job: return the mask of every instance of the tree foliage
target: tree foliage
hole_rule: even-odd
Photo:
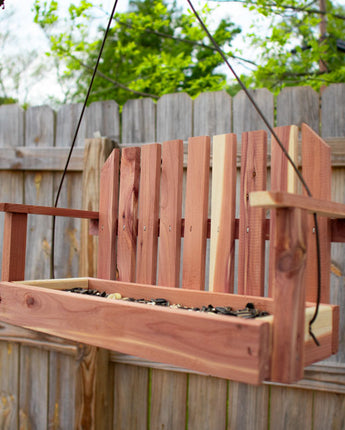
[[[257,48],[261,57],[258,61],[259,65],[248,80],[253,87],[265,87],[278,90],[285,86],[309,85],[316,89],[331,83],[345,82],[345,54],[342,46],[345,42],[345,7],[327,0],[323,8],[318,0],[245,0],[246,6],[252,11],[265,18],[265,32],[260,31],[259,24],[253,33],[249,35],[252,45]]]
[[[131,0],[128,12],[116,14],[105,45],[98,73],[94,83],[90,100],[114,99],[122,105],[127,99],[142,96],[157,98],[166,93],[183,91],[193,96],[203,91],[211,91],[223,89],[226,84],[226,77],[217,69],[222,63],[222,59],[214,50],[191,14],[184,13],[173,3],[168,3],[163,0]],[[65,64],[64,79],[73,81],[75,85],[72,96],[74,100],[83,99],[90,81],[91,74],[100,48],[104,32],[104,25],[100,26],[97,31],[89,32],[90,24],[95,17],[95,6],[90,2],[83,0],[77,5],[71,4],[68,11],[68,16],[62,19],[59,13],[59,3],[55,0],[45,1],[35,0],[35,21],[42,27],[50,42],[50,54]],[[241,31],[229,19],[222,19],[213,32],[213,36],[225,52],[229,52],[233,38]],[[202,13],[205,20],[212,14],[209,8],[205,6]],[[102,22],[107,21],[102,15]]]

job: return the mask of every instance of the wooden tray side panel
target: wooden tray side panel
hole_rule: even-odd
[[[117,261],[118,279],[133,282],[135,281],[136,259],[137,231],[137,215],[139,186],[140,164],[140,148],[134,147],[129,147],[122,150],[120,174],[119,216],[118,227],[118,238]]]
[[[104,165],[101,171],[100,184],[101,194],[100,192],[99,215],[99,243],[98,248],[97,277],[105,279],[114,280],[116,277],[116,232],[118,217],[118,199],[119,177],[119,165],[120,153],[118,149],[114,149],[112,153]]]
[[[163,286],[172,287],[179,287],[180,265],[181,237],[182,198],[183,168],[183,140],[165,141],[162,146],[162,161],[161,184],[160,217],[160,230],[159,253],[158,276],[158,284]]]
[[[330,147],[309,127],[305,123],[302,126],[302,172],[313,196],[318,199],[331,200],[331,174],[332,176]],[[330,277],[331,255],[331,232],[329,219],[324,217],[318,217],[320,243],[321,263],[321,302],[326,303],[330,303]],[[307,300],[316,301],[317,297],[317,262],[316,243],[314,229],[314,220],[312,215],[308,215],[308,235],[307,237],[308,249],[305,280],[307,289],[306,294]]]
[[[0,304],[0,318],[5,321],[10,321],[22,326],[85,343],[145,358],[149,360],[169,363],[185,368],[191,367],[195,370],[216,376],[254,384],[258,384],[269,376],[268,362],[269,364],[270,323],[263,321],[248,321],[224,316],[198,315],[176,309],[167,309],[157,306],[148,306],[121,301],[114,301],[88,296],[81,296],[59,291],[2,282],[0,288],[2,300]]]
[[[271,191],[286,191],[292,193],[297,193],[297,176],[287,158],[274,137],[272,137],[271,150]],[[298,162],[298,126],[284,126],[275,128],[274,130],[281,142],[293,161],[297,164]],[[269,295],[273,297],[272,284],[272,273],[275,269],[275,255],[273,247],[273,241],[270,241],[269,264]],[[273,237],[275,227],[275,211],[270,211],[270,237]]]
[[[234,288],[234,270],[235,248],[235,226],[236,204],[236,162],[237,148],[236,135],[232,134],[216,135],[213,140],[212,190],[211,228],[210,261],[209,291],[214,291],[232,293]]]
[[[207,229],[208,211],[209,176],[210,170],[210,139],[207,135],[203,137],[195,137],[189,139],[188,152],[188,158],[185,207],[185,221],[184,240],[182,288],[197,289],[205,289],[205,268]]]
[[[265,236],[264,232],[265,214],[265,210],[249,207],[249,193],[253,191],[266,190],[267,168],[267,134],[263,131],[242,133],[241,176],[240,203],[239,242],[238,293],[244,294],[260,296],[264,295],[265,257]]]
[[[157,260],[158,232],[159,198],[160,186],[161,152],[161,145],[157,144],[150,145],[144,145],[141,150],[141,171],[140,184],[139,207],[138,238],[137,260],[136,269],[136,278],[137,282],[148,284],[156,284]]]

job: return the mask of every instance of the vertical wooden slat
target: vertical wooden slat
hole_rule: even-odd
[[[97,264],[97,276],[103,279],[115,280],[116,276],[116,230],[118,218],[118,199],[119,177],[119,169],[120,151],[115,148],[107,160],[101,170],[100,185],[99,220],[99,240]]]
[[[184,238],[183,267],[182,286],[186,288],[203,290],[205,286],[205,268],[208,204],[209,180],[210,152],[210,137],[197,137],[189,139],[188,152],[188,160],[185,207],[185,229]]]
[[[271,373],[271,381],[290,383],[303,378],[304,362],[304,337],[305,315],[305,295],[304,274],[306,251],[305,231],[304,227],[305,213],[298,209],[276,209],[276,228],[272,237],[275,255],[276,269],[272,277],[272,281],[274,305],[273,339]]]
[[[182,192],[183,168],[183,144],[182,140],[164,142],[162,146],[162,162],[161,185],[160,216],[160,231],[159,254],[158,277],[158,285],[173,287],[179,287],[181,239]]]
[[[226,421],[226,412],[227,381],[223,379],[190,374],[189,379],[188,406],[188,430],[211,429],[225,429]]]
[[[118,279],[125,281],[135,281],[136,255],[137,233],[137,216],[138,198],[139,184],[140,162],[140,148],[133,147],[123,149],[121,158],[120,179],[119,208],[118,233],[118,248],[117,259]]]
[[[29,245],[27,249],[25,279],[51,278],[50,267],[52,224],[52,217],[42,216],[28,217],[28,236],[27,240]],[[46,148],[53,147],[55,142],[55,114],[53,110],[47,106],[30,107],[26,112],[25,143],[26,147]],[[24,180],[25,196],[25,203],[35,205],[52,206],[53,202],[53,174],[49,172],[36,171],[34,172],[26,172]]]
[[[161,146],[158,144],[144,145],[141,150],[141,167],[139,215],[138,232],[137,267],[136,268],[136,281],[140,283],[151,284],[156,284],[157,260],[158,230],[159,200],[160,184],[161,154]]]
[[[331,173],[332,175],[330,147],[309,127],[305,123],[302,126],[302,172],[313,197],[327,200],[331,200]],[[324,217],[318,217],[318,221],[320,242],[321,264],[321,301],[328,304],[330,300],[330,295],[331,235],[329,219]],[[315,226],[313,217],[311,214],[308,218],[308,229],[307,244],[308,248],[305,279],[306,283],[306,299],[309,301],[316,301],[317,297],[317,259],[315,233],[314,230]]]
[[[275,139],[272,136],[271,151],[271,191],[285,191],[293,193],[297,193],[297,176],[290,163]],[[283,126],[274,129],[277,136],[292,159],[297,165],[298,161],[298,127],[294,126]],[[269,295],[273,297],[272,282],[272,278],[275,267],[275,254],[273,246],[273,241],[270,241],[269,268]],[[275,212],[271,210],[270,217],[270,237],[273,237],[273,233],[276,227],[275,222]]]
[[[23,280],[25,275],[25,254],[26,246],[27,224],[27,214],[5,213],[3,248],[2,271],[2,280],[7,281],[14,281]]]
[[[113,141],[118,142],[120,141],[120,127],[119,108],[117,103],[113,100],[107,100],[103,101],[97,101],[90,104],[85,113],[85,138],[105,137]]]
[[[156,141],[155,125],[156,105],[151,98],[141,98],[143,99],[128,100],[123,107],[122,114],[122,143],[152,143]]]
[[[256,209],[249,207],[249,192],[266,189],[266,180],[267,134],[263,131],[253,132],[243,133],[242,137],[241,166],[240,216],[239,233],[238,294],[244,294],[262,296],[264,292],[265,260],[265,237],[264,233],[265,209]]]
[[[84,165],[82,183],[82,209],[95,211],[99,211],[100,189],[100,179],[102,167],[113,148],[113,144],[110,140],[101,138],[95,139],[86,139],[84,151]],[[92,277],[96,276],[97,270],[98,237],[89,235],[89,220],[82,220],[81,227],[80,248],[79,277],[87,276]],[[103,187],[110,187],[110,177],[109,184],[102,184],[102,195],[104,191]],[[107,195],[110,203],[115,197],[111,198],[111,195]],[[103,235],[102,240],[106,237]],[[113,264],[115,267],[115,260]]]
[[[232,134],[214,136],[213,142],[212,188],[211,232],[210,259],[209,291],[227,292],[229,293],[233,292],[234,284],[235,233],[236,193],[236,158],[237,152],[236,135]]]
[[[19,352],[20,347],[18,343],[1,341],[0,344],[0,359],[1,367],[0,390],[1,395],[0,408],[0,428],[6,430],[18,429],[18,416],[19,394],[18,390],[19,386],[19,363],[20,359]]]

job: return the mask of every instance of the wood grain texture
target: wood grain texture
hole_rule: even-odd
[[[96,138],[98,139],[87,139],[85,143],[85,149],[82,185],[82,207],[84,210],[99,211],[100,189],[100,180],[102,167],[113,148],[113,143],[108,139]],[[79,276],[96,276],[97,271],[98,239],[97,237],[89,235],[89,220],[83,220],[81,226],[80,247]],[[102,194],[106,190],[104,182],[102,185]],[[107,195],[107,198],[111,197]],[[115,265],[115,261],[112,263]]]
[[[87,108],[85,115],[85,137],[88,138],[104,137],[114,142],[120,142],[120,117],[118,104],[113,100],[106,100],[104,101],[99,101],[91,103]]]
[[[269,386],[258,386],[260,387],[229,381],[229,397],[228,420],[228,430],[241,428],[248,429],[255,428],[259,430],[266,430],[268,426],[269,396]]]
[[[239,247],[238,274],[238,293],[260,296],[264,295],[265,257],[265,244],[264,229],[265,211],[262,209],[257,210],[249,205],[249,195],[252,191],[265,190],[267,173],[266,167],[267,147],[267,134],[263,131],[256,132],[243,133],[242,138],[242,157],[240,199]]]
[[[11,281],[24,280],[25,274],[25,255],[27,231],[27,214],[7,213],[5,215],[3,246],[2,271],[2,280]]]
[[[305,123],[302,127],[302,171],[311,193],[316,198],[326,200],[331,200],[331,177],[332,171],[331,166],[330,149],[315,132],[313,132]],[[318,219],[320,247],[321,281],[321,301],[328,304],[330,300],[330,275],[331,253],[331,233],[329,219],[320,217]],[[308,249],[305,278],[306,282],[306,294],[307,300],[313,301],[317,301],[317,292],[318,278],[316,265],[317,257],[316,242],[314,229],[315,229],[314,217],[311,214],[308,218],[308,227],[307,245]]]
[[[27,247],[26,254],[26,264],[25,279],[35,279],[39,277],[51,278],[50,267],[52,227],[52,217],[37,216],[39,217],[28,217],[28,244],[34,244],[36,245]],[[52,109],[46,106],[29,108],[26,112],[25,119],[26,124],[25,131],[25,143],[26,147],[44,148],[53,148],[54,144],[54,137],[55,115]],[[27,172],[24,176],[24,189],[25,203],[33,205],[53,206],[53,174],[48,172],[37,171],[35,172]]]
[[[20,362],[19,399],[19,428],[46,428],[48,411],[47,405],[48,391],[48,352],[25,346],[21,346]]]
[[[77,277],[79,272],[80,233],[81,223],[79,219],[64,219],[56,218],[55,247],[55,261],[54,274],[56,278],[71,277]],[[55,143],[56,147],[70,147],[75,131],[82,107],[80,103],[78,104],[70,104],[62,106],[57,112],[56,121],[56,132]],[[58,206],[68,208],[74,208],[78,209],[82,207],[82,179],[80,173],[72,172],[68,172],[65,178],[64,184],[61,191],[61,195]],[[86,124],[84,120],[81,124],[75,146],[84,147],[84,142],[86,131]],[[61,174],[56,173],[53,180],[54,194],[54,201],[61,179]]]
[[[227,413],[227,381],[222,379],[221,379],[190,374],[189,377],[188,404],[188,430],[195,430],[203,428],[211,428],[215,430],[220,430],[225,428]]]
[[[99,211],[99,241],[97,263],[97,276],[104,279],[116,279],[116,239],[118,216],[119,171],[120,153],[118,149],[114,149],[102,168],[100,179],[100,190],[103,190],[100,194]]]
[[[153,143],[156,139],[155,135],[156,111],[156,105],[152,99],[148,98],[141,98],[143,99],[132,100],[128,100],[123,107],[122,114],[122,143]]]
[[[177,93],[164,95],[157,101],[157,131],[156,138],[158,142],[175,139],[187,140],[192,134],[192,99],[185,93]]]
[[[0,318],[9,323],[15,315],[16,323],[22,326],[101,347],[105,347],[129,354],[142,356],[149,360],[165,362],[187,368],[192,364],[193,369],[215,376],[228,378],[255,384],[268,377],[268,356],[270,339],[268,322],[256,320],[240,320],[218,315],[216,319],[213,315],[195,314],[176,309],[168,309],[160,307],[146,307],[132,302],[106,300],[85,295],[79,296],[60,291],[1,282],[1,291]],[[103,324],[94,323],[90,328],[90,315],[96,315],[98,320],[107,323]],[[212,335],[213,343],[208,342]],[[51,316],[54,308],[54,317]]]
[[[235,235],[236,189],[236,154],[237,150],[236,135],[223,135],[215,136],[213,140],[212,192],[211,229],[210,260],[209,291],[229,292],[233,292],[234,284]]]
[[[0,404],[0,428],[4,430],[18,429],[19,407],[19,371],[18,373],[19,365],[19,345],[18,343],[2,341],[0,344],[0,357],[1,367],[0,390],[1,395]]]
[[[297,193],[297,176],[291,164],[283,152],[275,138],[272,137],[271,146],[271,191],[286,191],[292,193]],[[298,128],[295,126],[284,126],[273,129],[281,143],[293,162],[298,166]],[[276,266],[274,249],[272,240],[270,243],[269,262],[269,295],[273,296],[272,285],[272,271],[274,271]],[[276,227],[275,222],[275,211],[270,211],[270,236],[273,237],[273,232]]]
[[[140,148],[125,148],[122,152],[121,158],[120,181],[119,201],[118,242],[117,263],[118,279],[126,281],[135,281],[136,256],[137,234],[137,217],[140,165]]]
[[[137,282],[148,284],[156,284],[157,264],[158,230],[158,226],[160,187],[161,155],[161,146],[158,144],[144,145],[141,150],[141,164],[139,218],[138,231],[137,259],[136,264],[136,278]]]
[[[210,144],[210,137],[189,138],[188,155],[188,160],[185,207],[185,234],[184,239],[183,262],[182,285],[185,288],[201,290],[205,288],[205,267],[208,204],[209,182]]]
[[[262,129],[267,131],[266,127],[244,92],[245,91],[239,91],[233,99],[233,132],[237,134],[238,141],[240,140],[242,131],[243,132],[258,130]],[[258,89],[256,90],[250,90],[251,95],[266,117],[270,124],[274,124],[274,101],[273,94],[266,89]]]
[[[113,427],[114,430],[126,430],[130,429],[147,430],[148,382],[148,370],[145,368],[123,364],[116,364],[114,372],[114,390]]]
[[[186,402],[187,396],[187,374],[153,369],[151,370],[152,378],[151,376],[150,427],[152,429],[182,429],[185,427],[187,406]],[[166,401],[167,398],[169,402]]]
[[[309,86],[303,86],[299,87],[286,87],[277,95],[277,126],[284,126],[292,124],[299,126],[303,123],[308,124],[311,128],[317,132],[319,132],[319,94]]]
[[[319,392],[315,392],[313,400],[314,404],[313,411],[313,421],[315,430],[319,430],[327,428],[334,429],[340,429],[345,428],[345,395],[327,393]]]
[[[312,429],[312,411],[313,393],[312,391],[271,386],[270,389],[270,407],[269,414],[270,425],[272,429],[292,429],[290,428]]]
[[[273,342],[271,376],[272,381],[291,383],[303,377],[304,354],[305,295],[304,280],[304,270],[306,255],[306,247],[305,232],[303,226],[304,214],[298,209],[276,209],[276,229],[273,237],[276,266],[276,270],[273,275],[272,282],[274,305]]]
[[[193,136],[201,136],[206,135],[213,136],[221,134],[230,133],[231,129],[231,119],[232,115],[231,102],[231,97],[224,91],[202,93],[194,100],[193,121]]]
[[[321,116],[321,135],[323,138],[330,137],[345,136],[345,126],[344,122],[345,110],[345,88],[344,84],[332,84],[326,88],[322,93],[321,101],[322,105]]]
[[[160,205],[160,232],[159,253],[158,276],[158,285],[172,287],[178,287],[180,280],[181,226],[182,204],[183,159],[183,143],[181,139],[174,141],[167,141],[163,143],[162,148],[161,196]]]

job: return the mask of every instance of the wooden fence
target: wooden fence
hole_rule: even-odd
[[[343,245],[335,244],[332,251],[331,296],[332,303],[341,305],[340,351],[334,358],[310,367],[305,373],[305,379],[292,387],[273,384],[256,387],[210,377],[115,353],[64,341],[0,323],[0,429],[94,429],[98,430],[117,429],[131,430],[152,429],[224,430],[235,429],[345,429],[345,254]],[[95,102],[88,107],[61,196],[60,206],[97,210],[98,170],[115,142],[121,146],[176,139],[205,134],[212,135],[233,131],[240,137],[243,131],[265,128],[242,91],[232,98],[224,92],[203,93],[194,100],[184,93],[165,95],[156,104],[150,99],[130,100],[120,113],[115,101]],[[0,106],[0,201],[45,205],[52,205],[81,108],[80,104],[64,105],[57,113],[45,106],[28,108],[25,112],[16,105]],[[278,126],[305,122],[322,135],[332,147],[333,179],[333,199],[345,203],[345,84],[333,84],[320,94],[307,87],[285,88],[276,99],[268,90],[255,90],[253,96],[271,123]],[[65,277],[94,274],[95,260],[93,244],[97,240],[88,236],[87,226],[75,220],[57,220],[56,232],[55,277]],[[49,217],[29,218],[26,279],[50,278],[51,273],[50,262],[52,221]],[[85,143],[85,139],[105,135],[108,139],[94,139]]]

